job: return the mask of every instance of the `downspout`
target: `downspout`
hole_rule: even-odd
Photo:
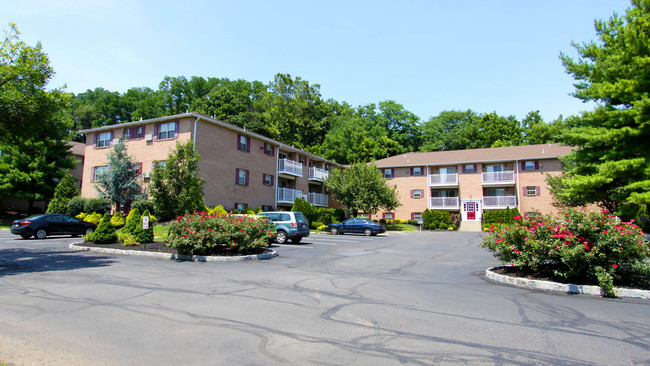
[[[197,128],[197,124],[200,119],[198,116],[194,123],[193,140],[193,150],[196,151],[196,144]]]
[[[427,198],[426,205],[425,209],[428,209],[428,207],[431,201],[430,202],[431,194],[431,189],[429,183],[430,179],[429,174],[430,176],[430,169],[429,165],[425,165],[427,173],[426,176]]]
[[[515,182],[516,191],[517,209],[521,214],[520,203],[520,198],[519,174],[519,160],[517,159],[515,160],[516,178],[516,184]]]
[[[275,164],[275,179],[274,186],[275,184],[274,191],[274,204],[275,204],[273,209],[276,210],[278,209],[277,203],[278,204],[277,198],[278,196],[279,177],[278,173],[279,157],[279,152],[280,146],[275,147],[275,156],[276,160],[274,164]]]

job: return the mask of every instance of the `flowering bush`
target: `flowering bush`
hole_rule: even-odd
[[[267,246],[273,236],[272,225],[264,218],[241,215],[212,215],[197,212],[191,215],[178,217],[170,223],[169,234],[166,245],[177,249],[179,254],[196,255],[207,255],[226,252],[234,252],[242,254],[253,252]]]
[[[590,212],[583,209],[574,209],[561,212],[558,217],[544,216],[526,221],[522,216],[515,216],[513,224],[509,226],[491,227],[481,245],[487,248],[504,263],[510,263],[525,271],[543,277],[548,276],[570,282],[585,284],[599,284],[605,296],[614,296],[613,285],[649,288],[650,270],[650,249],[640,228],[632,222],[621,222],[607,211],[599,212]]]

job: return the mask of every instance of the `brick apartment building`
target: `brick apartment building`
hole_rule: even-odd
[[[125,123],[80,131],[86,134],[85,163],[83,168],[82,197],[97,197],[95,176],[107,168],[107,154],[116,140],[124,135],[128,154],[139,163],[143,190],[147,191],[154,164],[164,164],[170,151],[175,148],[177,142],[193,141],[196,151],[200,154],[199,175],[206,180],[204,190],[206,206],[213,207],[220,204],[227,209],[253,207],[261,207],[266,210],[291,208],[296,197],[300,197],[317,206],[328,207],[337,205],[330,200],[324,182],[330,169],[341,166],[333,162],[280,142],[198,113],[187,113],[177,115]]]
[[[419,219],[425,209],[447,211],[460,215],[462,222],[480,222],[484,211],[492,209],[518,208],[522,214],[529,215],[534,212],[551,213],[554,209],[546,181],[546,174],[557,175],[561,173],[561,164],[558,158],[569,153],[572,148],[555,144],[534,145],[404,154],[382,159],[374,162],[391,185],[396,185],[402,205],[393,212],[380,212],[381,217],[387,219]]]

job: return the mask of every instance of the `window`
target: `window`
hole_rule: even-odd
[[[246,136],[242,135],[238,135],[237,140],[237,149],[244,152],[250,152],[250,138]]]
[[[522,169],[528,171],[538,170],[539,166],[537,161],[524,161],[526,162],[522,162]]]
[[[234,208],[240,211],[244,211],[248,206],[248,204],[244,203],[235,203],[234,206]]]
[[[159,140],[175,138],[176,137],[177,123],[178,122],[169,122],[165,123],[162,123],[156,127],[158,127],[157,137]]]
[[[272,186],[274,181],[274,176],[270,174],[263,174],[263,185],[268,186]]]
[[[412,168],[411,169],[411,175],[414,176],[421,176],[422,174],[422,167],[414,167]]]
[[[273,207],[269,205],[262,205],[261,208],[263,212],[270,211],[274,210],[273,209]]]
[[[503,172],[504,170],[503,165],[488,165],[487,168],[487,172]]]
[[[96,134],[96,140],[97,138],[96,145],[98,147],[106,147],[110,146],[113,138],[113,132],[106,132],[102,133]]]
[[[266,143],[264,143],[264,154],[271,156],[274,155],[274,146],[270,144]]]
[[[540,187],[538,186],[524,186],[523,189],[523,195],[526,196],[539,196],[540,194]]]
[[[421,220],[422,218],[422,212],[414,212],[411,214],[412,220]]]
[[[144,126],[139,126],[141,127],[137,127],[126,129],[124,131],[124,138],[127,140],[142,139],[144,136]]]
[[[368,219],[370,219],[370,214],[368,213],[358,213],[358,217]]]
[[[91,168],[91,176],[90,181],[93,182],[97,181],[98,178],[102,175],[107,173],[109,168],[108,166],[97,166]]]
[[[239,185],[245,185],[247,186],[249,182],[249,171],[242,169],[236,169],[236,184]]]
[[[415,198],[418,199],[423,197],[423,190],[421,189],[417,189],[415,190],[411,190],[411,198]]]
[[[491,189],[487,189],[487,196],[505,196],[505,189],[503,188],[489,188]]]
[[[305,165],[306,161],[306,158],[303,156],[299,155],[299,163]]]
[[[473,164],[463,165],[463,173],[476,173],[477,169],[477,166]]]
[[[393,213],[389,212],[383,214],[383,218],[386,220],[393,220]]]
[[[393,169],[391,168],[387,168],[389,169],[384,169],[382,170],[384,178],[387,179],[392,179],[393,177]]]

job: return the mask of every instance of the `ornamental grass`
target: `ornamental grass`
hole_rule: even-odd
[[[584,209],[572,209],[562,211],[556,216],[547,215],[531,219],[515,216],[513,225],[491,226],[481,245],[487,248],[500,260],[517,268],[522,272],[541,278],[551,278],[562,282],[600,286],[604,296],[615,297],[614,286],[639,288],[646,289],[650,288],[650,249],[642,231],[633,221],[623,222],[607,211],[599,212],[588,211]]]

